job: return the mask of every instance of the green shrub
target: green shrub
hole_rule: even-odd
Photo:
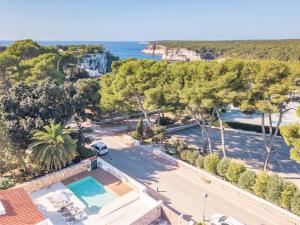
[[[217,165],[218,165],[220,161],[220,157],[216,154],[210,154],[206,156],[204,162],[204,169],[209,172],[216,174],[217,172]]]
[[[217,171],[220,176],[224,177],[227,171],[229,163],[230,163],[230,159],[225,157],[226,158],[223,158],[220,162],[217,167]]]
[[[93,128],[89,127],[84,127],[83,130],[84,133],[89,133],[93,132]]]
[[[134,136],[133,138],[138,139],[136,140],[140,140],[143,136],[143,128],[144,130],[143,125],[143,120],[144,119],[140,118],[137,124]]]
[[[273,203],[278,204],[280,203],[281,192],[282,192],[284,186],[284,182],[283,179],[276,174],[269,176],[269,178],[267,184],[265,198]]]
[[[153,134],[152,139],[153,142],[156,143],[162,143],[166,138],[166,136],[165,127],[164,127],[160,125],[154,124],[152,127]]]
[[[254,171],[247,170],[241,174],[238,180],[238,185],[242,188],[247,190],[251,190],[253,185],[255,184],[256,175]]]
[[[15,180],[11,178],[7,177],[0,177],[0,190],[4,190],[12,187],[15,186]]]
[[[203,222],[199,222],[195,225],[207,225]]]
[[[300,216],[300,192],[298,191],[297,191],[291,200],[291,211],[295,214]]]
[[[180,156],[183,161],[187,161],[188,158],[190,154],[190,150],[183,150],[180,154]]]
[[[191,151],[191,153],[189,155],[187,161],[188,159],[188,161],[191,165],[195,165],[195,163],[199,155],[199,152],[197,151]]]
[[[254,193],[259,196],[265,198],[265,196],[267,185],[269,179],[269,175],[265,172],[262,172],[258,174],[256,178],[255,183],[252,189],[253,189]]]
[[[187,145],[188,146],[185,140],[181,138],[177,137],[174,137],[170,138],[167,142],[170,146],[174,147],[179,154],[184,150],[187,149]]]
[[[174,120],[172,118],[168,117],[160,117],[159,121],[156,121],[156,123],[160,125],[165,126],[172,124],[174,124]]]
[[[90,149],[83,146],[79,146],[77,149],[78,154],[81,159],[85,159],[96,155],[96,153]]]
[[[204,156],[200,155],[199,154],[198,158],[197,158],[195,163],[196,167],[201,168],[205,167],[204,166],[204,158],[205,160]]]
[[[227,179],[232,182],[237,183],[240,175],[242,173],[246,170],[245,166],[242,163],[231,161],[228,166],[227,171],[225,174],[226,179]]]
[[[291,205],[291,200],[295,194],[297,190],[295,185],[294,184],[290,182],[286,182],[284,185],[283,190],[281,193],[280,202],[280,206],[287,209],[290,209]]]

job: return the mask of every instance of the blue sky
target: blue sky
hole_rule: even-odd
[[[300,12],[300,0],[294,0],[0,0],[0,40],[12,40],[28,38],[39,40],[109,40],[115,41],[140,40],[164,40],[168,39],[201,40],[246,39],[300,38]]]

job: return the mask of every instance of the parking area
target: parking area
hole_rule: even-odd
[[[262,137],[259,135],[246,134],[238,131],[225,131],[225,140],[227,151],[227,156],[244,161],[247,166],[253,169],[259,169],[263,166],[264,152],[264,145]],[[294,161],[290,159],[290,148],[285,144],[284,140],[280,137],[278,137],[275,142],[274,146],[277,151],[272,154],[269,161],[269,166],[270,170],[274,172],[278,172],[283,178],[293,181],[300,188],[300,165]],[[199,145],[201,148],[202,144],[201,128],[196,127],[172,133],[171,136],[178,136],[184,138],[190,144]],[[218,129],[211,129],[210,134],[213,144],[213,151],[221,153],[220,137],[220,133]]]

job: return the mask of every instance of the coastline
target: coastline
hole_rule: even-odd
[[[150,43],[147,47],[142,50],[142,53],[150,55],[151,54],[152,55],[161,56],[162,60],[173,61],[192,61],[203,60],[200,54],[194,51],[189,50],[184,48],[172,48],[170,49],[160,44],[156,44]]]

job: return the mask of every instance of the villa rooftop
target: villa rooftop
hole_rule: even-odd
[[[39,210],[34,204],[30,197],[27,193],[23,188],[14,188],[16,189],[11,189],[0,191],[0,200],[3,205],[5,209],[5,214],[0,216],[0,225],[35,225],[45,219],[43,215]]]

